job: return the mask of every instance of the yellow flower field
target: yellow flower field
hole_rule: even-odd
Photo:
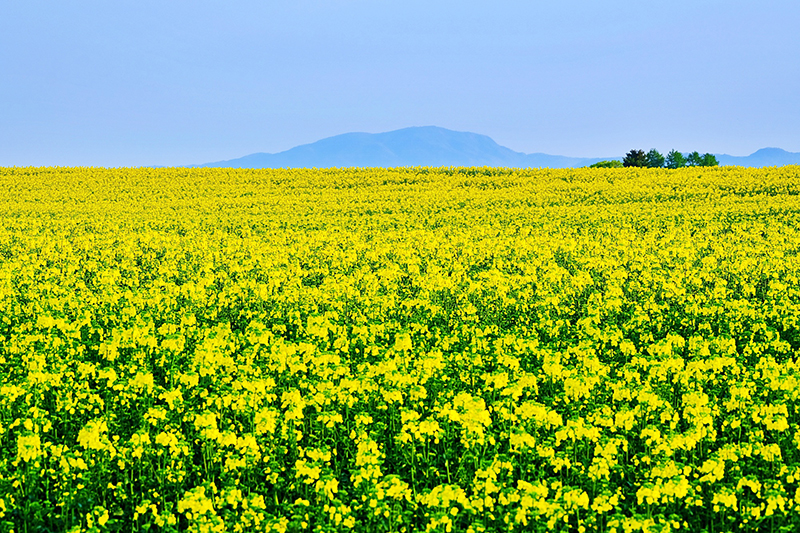
[[[378,532],[445,531],[792,531],[800,527],[800,168],[719,168],[518,170],[481,168],[294,170],[38,168],[0,168],[0,531]]]

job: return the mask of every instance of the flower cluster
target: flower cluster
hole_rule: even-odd
[[[797,529],[800,522],[800,168],[696,168],[669,170],[631,168],[542,170],[439,168],[292,170],[33,168],[0,169],[0,531],[471,531],[632,531]]]

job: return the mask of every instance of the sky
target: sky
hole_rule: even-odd
[[[571,0],[478,1],[468,0],[219,0],[1,0],[0,5],[0,166],[174,166],[231,159],[256,152],[274,153],[345,132],[384,132],[412,126],[434,126],[483,134],[516,151],[582,157],[618,157],[635,148],[747,155],[765,146],[800,151],[800,1],[675,0],[670,2]]]

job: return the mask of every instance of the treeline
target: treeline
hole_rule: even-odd
[[[655,149],[652,149],[646,153],[642,150],[632,150],[627,153],[622,161],[615,160],[607,161],[603,161],[590,165],[589,168],[645,167],[650,168],[666,168],[675,169],[690,166],[718,166],[719,162],[713,154],[707,153],[702,155],[695,151],[685,156],[680,152],[672,149],[665,157]]]

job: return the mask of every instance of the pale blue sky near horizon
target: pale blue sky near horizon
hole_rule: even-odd
[[[0,5],[0,166],[136,166],[197,164],[240,157],[255,152],[277,152],[345,132],[384,132],[411,126],[434,126],[483,134],[516,151],[580,157],[619,157],[632,148],[707,152],[746,155],[767,146],[800,153],[800,1],[679,0],[668,2],[562,0],[558,2],[514,1],[331,0],[259,1],[4,0]]]

